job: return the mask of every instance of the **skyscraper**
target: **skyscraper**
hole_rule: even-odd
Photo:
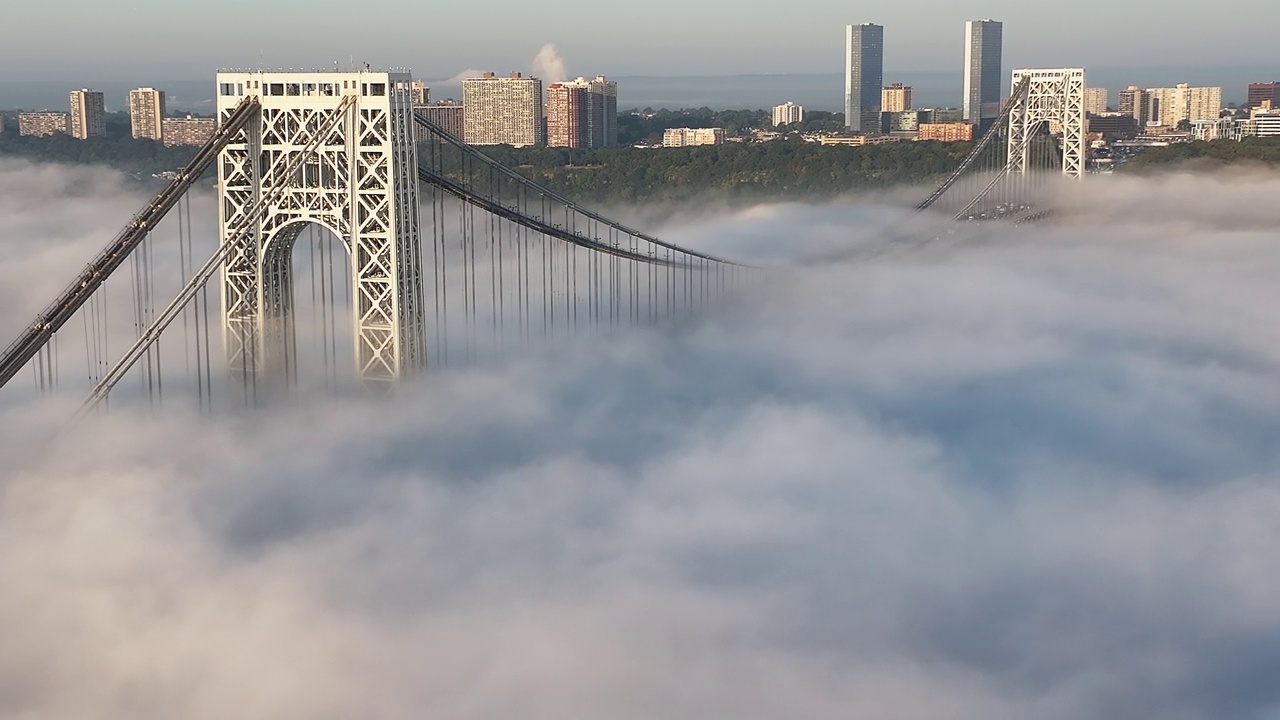
[[[464,139],[467,143],[479,145],[492,144],[507,144],[515,146],[537,145],[543,143],[543,92],[541,79],[524,77],[519,73],[512,73],[508,78],[500,78],[490,71],[479,78],[464,79],[463,83]]]
[[[848,129],[859,132],[878,133],[880,123],[879,119],[883,73],[883,54],[884,50],[883,27],[875,24],[846,25],[846,43],[845,124]]]
[[[132,134],[134,138],[150,139],[159,141],[163,139],[163,121],[165,114],[165,93],[150,87],[131,90],[129,96],[129,103]]]
[[[979,126],[980,131],[984,131],[1000,113],[1002,70],[1002,23],[992,20],[966,21],[965,70],[964,81],[963,120]]]
[[[70,117],[69,128],[71,136],[80,139],[103,136],[105,132],[105,113],[103,93],[88,89],[83,89],[70,92]]]

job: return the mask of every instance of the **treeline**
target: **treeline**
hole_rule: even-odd
[[[117,135],[79,140],[60,133],[44,137],[21,136],[7,128],[0,136],[0,157],[18,157],[34,161],[76,164],[103,164],[136,175],[150,175],[161,171],[178,169],[187,163],[195,153],[196,148],[179,146],[166,147],[160,142]]]
[[[495,147],[483,148],[483,152],[563,195],[588,202],[675,201],[704,193],[733,198],[764,198],[819,199],[851,192],[931,180],[952,172],[970,150],[971,143],[899,142],[861,147],[819,145],[796,140],[755,143],[729,143],[720,146],[650,149],[625,147],[594,150]]]
[[[970,143],[898,142],[863,147],[823,146],[794,139],[765,142],[747,142],[683,148],[636,148],[628,146],[590,150],[556,148],[493,146],[481,148],[486,154],[561,194],[585,202],[653,202],[676,201],[707,194],[728,198],[822,199],[851,192],[932,180],[954,170],[970,148]],[[166,147],[158,142],[114,135],[82,141],[59,135],[47,137],[23,137],[7,132],[0,136],[0,157],[22,157],[37,161],[107,165],[140,176],[182,167],[196,150],[190,147]]]
[[[1251,162],[1280,166],[1280,137],[1249,137],[1238,141],[1228,140],[1196,141],[1146,149],[1139,153],[1131,160],[1119,166],[1121,170],[1136,172],[1149,171],[1175,164],[1190,162],[1223,165]]]

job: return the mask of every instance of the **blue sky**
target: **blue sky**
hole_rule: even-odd
[[[944,70],[960,63],[964,20],[991,17],[1006,22],[1006,65],[1144,67],[1199,64],[1233,66],[1280,65],[1273,38],[1280,21],[1280,4],[1269,0],[1225,0],[1212,6],[1181,0],[1162,4],[1157,14],[1145,3],[1077,0],[1068,15],[1055,16],[1041,3],[988,0],[981,2],[939,0],[850,2],[817,0],[804,3],[655,0],[627,3],[544,0],[540,2],[438,3],[379,0],[357,3],[328,0],[219,0],[134,0],[126,5],[88,0],[64,0],[58,3],[22,3],[6,0],[0,32],[0,80],[71,80],[91,70],[95,80],[154,80],[202,78],[218,67],[308,67],[367,62],[379,67],[410,66],[419,77],[448,77],[464,69],[524,70],[543,43],[554,42],[565,58],[569,72],[620,75],[692,75],[839,72],[843,23],[872,21],[886,26],[886,71]]]

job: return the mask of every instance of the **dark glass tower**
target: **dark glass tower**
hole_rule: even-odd
[[[1003,75],[1002,68],[1002,22],[987,19],[966,22],[965,71],[964,84],[963,119],[985,130],[992,120],[999,116]]]
[[[846,26],[846,73],[845,96],[845,125],[852,131],[875,133],[879,131],[881,95],[883,83],[883,27],[875,24],[863,24]]]

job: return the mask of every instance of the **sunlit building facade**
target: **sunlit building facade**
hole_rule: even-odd
[[[463,83],[464,139],[468,144],[479,145],[507,144],[519,147],[543,144],[544,137],[543,89],[541,80],[516,73],[501,78],[492,73],[485,73],[482,77],[465,79]]]
[[[166,110],[166,103],[165,92],[153,88],[147,87],[131,90],[129,94],[129,102],[132,137],[139,139],[163,140],[163,122]]]
[[[105,106],[103,93],[89,89],[73,90],[69,96],[70,106],[69,134],[78,139],[86,139],[105,135]]]

